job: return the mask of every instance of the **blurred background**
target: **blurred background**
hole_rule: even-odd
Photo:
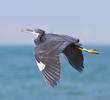
[[[109,40],[110,34],[110,15],[109,11],[110,7],[110,0],[53,0],[55,1],[49,0],[1,0],[0,3],[0,100],[98,100],[96,99],[105,100],[109,100],[110,96],[110,76],[109,78],[110,70],[110,38]],[[96,55],[90,54],[83,52],[85,60],[84,62],[85,70],[81,73],[78,72],[70,66],[66,60],[60,55],[61,65],[61,72],[60,81],[54,89],[49,87],[45,82],[40,72],[37,67],[33,53],[33,49],[35,46],[33,40],[36,38],[32,34],[19,32],[21,28],[33,28],[31,29],[39,28],[43,29],[47,32],[51,33],[50,32],[58,34],[64,34],[79,38],[84,47],[91,49],[97,49],[100,53],[100,55]]]

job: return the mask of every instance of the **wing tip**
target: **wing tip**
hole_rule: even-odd
[[[53,77],[45,70],[44,70],[40,72],[42,73],[42,74],[46,83],[50,86],[48,87],[55,88],[53,87],[57,86],[58,83],[60,78],[57,80],[53,79]]]
[[[76,69],[78,72],[82,72],[84,68],[84,66],[80,66],[82,67],[76,67]]]

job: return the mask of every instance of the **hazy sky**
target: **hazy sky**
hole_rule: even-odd
[[[105,43],[110,44],[110,38],[109,40],[110,34],[110,0],[0,0],[0,44],[32,44],[35,37],[32,35],[28,33],[21,33],[20,30],[22,28],[41,28],[47,31],[47,32],[51,32],[59,34],[66,34],[71,35],[71,36],[80,38],[81,42],[84,43],[107,44]]]

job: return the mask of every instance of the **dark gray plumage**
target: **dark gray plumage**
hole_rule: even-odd
[[[80,46],[79,41],[79,39],[73,38],[69,36],[63,35],[49,34],[45,34],[45,31],[42,31],[39,29],[34,31],[36,31],[36,33],[40,33],[39,34],[38,38],[34,40],[35,43],[37,47],[35,47],[34,52],[34,54],[36,59],[39,63],[42,62],[46,67],[42,70],[41,71],[44,78],[47,83],[52,87],[54,87],[56,85],[60,78],[60,67],[59,54],[62,53],[64,54],[62,55],[65,55],[68,60],[73,67],[79,71],[82,71],[83,67],[83,58],[82,51],[77,48],[77,46]]]
[[[82,50],[93,53],[99,53],[97,52],[96,51],[92,49],[93,50],[89,50],[79,47],[82,45],[79,43],[79,39],[73,38],[69,36],[65,35],[59,35],[46,33],[45,31],[40,29],[34,30],[26,29],[25,32],[30,32],[34,33],[37,37],[34,41],[36,45],[35,50],[34,48],[34,53],[38,67],[42,74],[46,82],[52,87],[54,87],[58,82],[60,78],[60,66],[59,55],[61,52],[64,56],[75,69],[80,72],[82,71],[84,67],[83,64],[83,59],[84,61],[83,57]],[[23,31],[24,31],[24,30],[21,30]]]

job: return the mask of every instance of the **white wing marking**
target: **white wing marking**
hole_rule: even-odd
[[[40,71],[44,70],[46,66],[41,62],[40,63],[36,61],[37,64]]]

